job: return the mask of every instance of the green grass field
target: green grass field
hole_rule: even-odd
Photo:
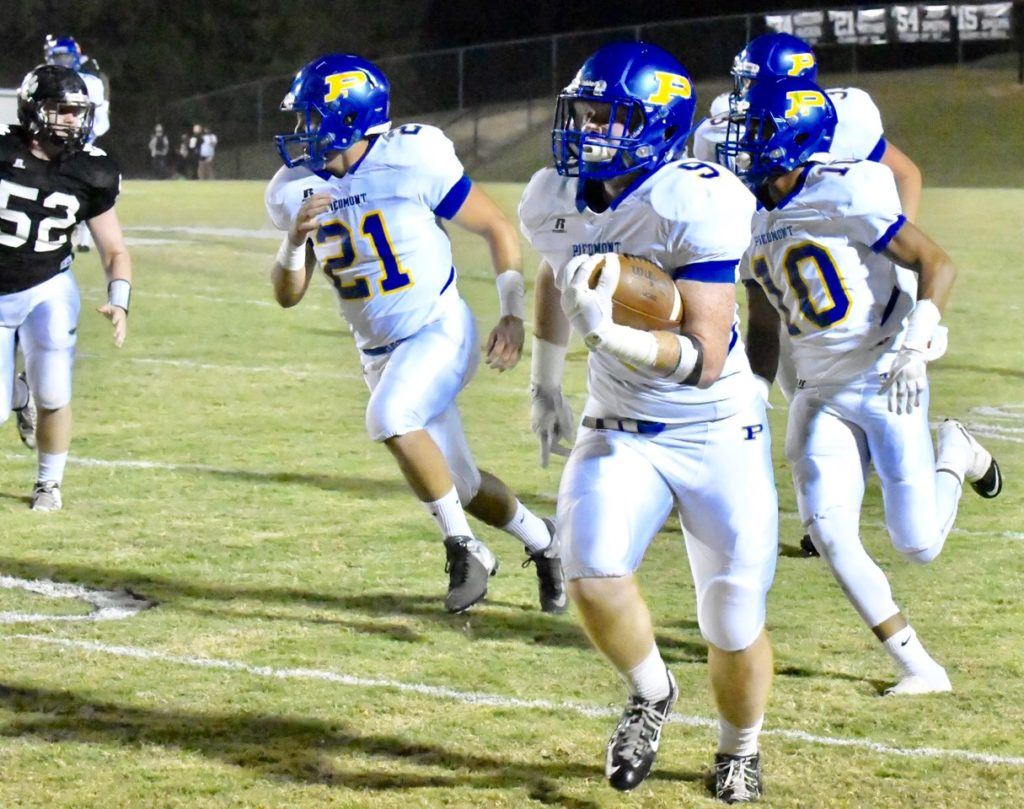
[[[655,773],[634,793],[620,796],[604,783],[603,748],[624,694],[613,672],[586,643],[573,615],[545,616],[536,608],[534,573],[520,569],[521,547],[488,528],[479,531],[505,562],[486,602],[464,617],[444,614],[443,552],[432,521],[406,490],[388,453],[363,435],[365,392],[351,340],[321,279],[300,307],[283,312],[272,303],[267,276],[276,241],[237,230],[266,228],[261,183],[127,183],[118,209],[130,236],[137,279],[128,344],[115,351],[106,321],[91,311],[106,294],[95,254],[75,262],[84,300],[76,389],[76,435],[60,514],[39,515],[26,508],[35,466],[8,423],[0,436],[0,575],[138,592],[156,605],[122,621],[6,621],[0,649],[0,805],[24,807],[653,807],[714,806],[700,780],[715,750],[704,654],[678,527],[671,525],[652,547],[641,574],[665,654],[681,686],[677,723],[667,726]],[[782,556],[768,608],[777,672],[763,743],[767,807],[1017,806],[1024,798],[1024,668],[1022,645],[1024,428],[1021,191],[939,189],[926,194],[921,224],[952,252],[962,271],[950,312],[950,353],[932,369],[933,420],[953,414],[978,427],[1002,464],[1008,485],[997,502],[965,494],[957,527],[938,562],[912,568],[888,546],[874,485],[865,510],[863,535],[924,641],[952,675],[954,694],[889,701],[878,696],[891,677],[890,663],[819,561],[796,558],[799,527],[781,443],[784,402],[772,410],[782,521]],[[466,428],[481,466],[499,473],[540,513],[552,513],[560,467],[540,470],[529,424],[528,361],[502,376],[483,368],[461,399]],[[486,333],[498,307],[482,245],[456,234],[460,285]],[[80,618],[84,604],[0,588],[0,611]],[[584,351],[576,345],[566,379],[577,411],[582,403]],[[519,189],[512,185],[491,188],[511,214]]]

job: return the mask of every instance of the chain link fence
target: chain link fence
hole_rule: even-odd
[[[969,8],[1004,7],[1012,28],[995,32],[980,30],[986,18],[971,19],[979,30],[971,37],[962,32],[962,6],[891,6],[868,11],[874,18],[855,8],[779,15],[750,14],[721,16],[585,31],[375,59],[387,74],[392,84],[392,115],[395,121],[417,119],[466,131],[461,146],[469,142],[470,162],[484,142],[503,133],[481,130],[505,126],[501,105],[527,103],[527,126],[538,126],[550,116],[551,101],[587,56],[603,44],[617,40],[646,40],[677,54],[698,83],[702,107],[711,97],[702,91],[701,80],[726,81],[734,55],[750,38],[770,30],[769,24],[812,39],[823,74],[853,73],[942,64],[961,64],[991,54],[1014,54],[1018,81],[1024,79],[1023,13],[1010,16],[1010,2]],[[294,76],[287,73],[175,101],[164,110],[163,120],[169,134],[186,132],[198,121],[219,135],[218,174],[223,177],[265,178],[279,165],[271,140],[273,134],[289,129],[292,122],[277,109]],[[948,9],[946,41],[908,40],[907,8],[919,30],[935,9]],[[878,36],[878,19],[883,19],[885,36]],[[988,33],[1001,38],[980,39]]]

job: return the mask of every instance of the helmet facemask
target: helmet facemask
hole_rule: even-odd
[[[26,75],[18,92],[18,107],[19,121],[44,148],[57,151],[61,156],[67,156],[82,149],[88,142],[92,134],[95,106],[90,100],[84,84],[78,75],[68,68],[47,65],[38,67]]]
[[[640,139],[647,125],[645,109],[637,100],[608,99],[570,94],[561,94],[558,99],[552,136],[558,172],[566,176],[578,176],[590,179],[607,179],[633,170],[650,158],[654,151]]]

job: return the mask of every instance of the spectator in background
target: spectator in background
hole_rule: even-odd
[[[148,147],[151,159],[151,168],[153,176],[157,179],[165,179],[168,175],[168,159],[170,148],[169,140],[164,133],[163,126],[159,123],[155,125]]]
[[[175,170],[178,177],[188,179],[188,151],[189,133],[186,132],[181,134],[177,151],[175,157]]]
[[[208,127],[203,127],[203,135],[199,147],[198,179],[203,180],[210,180],[214,179],[213,161],[218,140],[216,135],[210,131]]]
[[[198,166],[200,158],[199,153],[203,138],[203,129],[202,125],[197,123],[193,125],[191,133],[187,140],[186,167],[186,175],[187,179],[198,179]]]

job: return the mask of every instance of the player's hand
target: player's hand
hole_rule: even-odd
[[[594,342],[594,336],[600,334],[611,322],[612,303],[611,296],[617,285],[620,269],[617,256],[609,254],[595,258],[605,260],[596,288],[590,289],[590,279],[598,262],[594,261],[585,261],[577,264],[575,271],[561,297],[561,304],[564,312],[573,326],[583,337],[589,348]]]
[[[318,193],[307,198],[302,204],[288,232],[289,240],[295,245],[302,245],[319,226],[318,216],[329,209],[332,199],[331,195],[324,193]]]
[[[501,372],[515,367],[521,357],[525,336],[523,320],[513,315],[507,315],[501,318],[489,335],[485,348],[487,365]]]
[[[904,348],[899,351],[895,360],[881,389],[883,393],[888,393],[888,410],[898,414],[911,413],[915,407],[921,407],[921,397],[927,388],[926,363],[925,355],[919,350]]]
[[[120,348],[123,346],[127,333],[127,322],[128,320],[126,311],[120,307],[108,303],[101,306],[97,307],[97,311],[111,321],[113,328],[113,338],[116,347]]]
[[[531,427],[540,442],[540,467],[547,468],[551,453],[564,457],[568,456],[575,438],[575,424],[571,410],[559,388],[549,390],[531,384]],[[561,445],[563,440],[567,442],[568,446]]]

